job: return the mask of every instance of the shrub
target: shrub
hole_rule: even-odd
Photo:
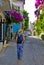
[[[42,34],[41,37],[42,40],[44,40],[44,34]]]

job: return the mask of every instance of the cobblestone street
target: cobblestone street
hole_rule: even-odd
[[[22,60],[19,61],[17,58],[17,44],[15,42],[11,42],[9,43],[10,45],[5,48],[3,48],[2,52],[0,54],[0,65],[44,65],[44,41],[43,41],[39,39],[33,38],[29,38],[25,41],[24,46],[23,55]]]

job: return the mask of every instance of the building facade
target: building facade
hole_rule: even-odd
[[[4,23],[6,22],[6,18],[4,14],[5,9],[6,11],[12,9],[10,8],[10,4],[9,0],[0,0],[0,50],[1,52],[4,42],[3,44],[4,40]]]
[[[20,10],[20,11],[22,15],[22,12],[24,9],[25,0],[10,0],[10,5],[12,10],[13,9]],[[22,26],[21,24],[15,24],[15,23],[11,25],[12,27],[12,29],[11,28],[10,26],[10,32],[10,33],[14,34],[13,35],[13,37],[16,33]],[[13,31],[11,32],[11,31],[11,30]],[[12,35],[10,35],[10,36],[11,36]]]
[[[3,43],[3,40],[4,40],[4,23],[6,22],[6,16],[4,15],[4,11],[8,11],[10,10],[13,9],[14,6],[14,9],[18,9],[21,11],[24,9],[25,0],[0,0],[0,43]],[[14,29],[14,28],[16,24],[15,25],[13,24],[13,29]],[[17,25],[18,26],[18,25]],[[14,31],[14,30],[13,30]],[[11,32],[11,31],[10,32]]]
[[[13,5],[15,9],[18,9],[23,10],[24,8],[25,0],[10,0],[10,1],[11,10]]]

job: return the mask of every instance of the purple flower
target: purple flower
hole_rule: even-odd
[[[23,15],[23,18],[26,19],[26,15]]]
[[[20,22],[20,20],[21,22],[23,18],[22,15],[18,12],[17,12],[14,14],[14,18],[15,20]]]
[[[38,10],[37,10],[34,12],[36,16],[39,16],[40,15],[40,11]]]
[[[44,0],[36,0],[35,6],[37,9],[39,5],[43,4]]]
[[[10,10],[9,13],[17,22],[21,22],[23,18],[23,17],[20,12],[18,12],[15,10]]]
[[[36,2],[35,5],[36,9],[40,4],[40,2]]]

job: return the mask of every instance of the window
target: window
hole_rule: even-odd
[[[2,6],[2,0],[0,0],[0,6]]]

